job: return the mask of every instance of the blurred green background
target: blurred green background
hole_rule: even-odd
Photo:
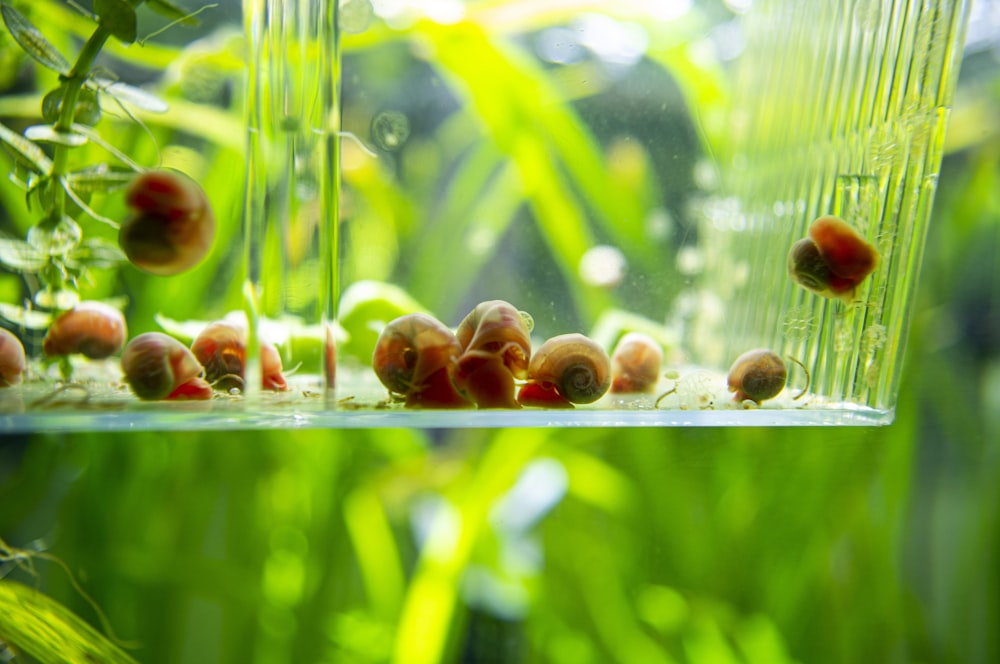
[[[885,428],[262,431],[40,435],[0,437],[0,538],[34,558],[3,552],[0,589],[22,583],[41,591],[107,635],[102,614],[125,652],[140,662],[398,662],[705,663],[754,662],[933,662],[963,664],[1000,661],[1000,271],[1000,147],[996,29],[971,33],[926,253],[896,423]],[[169,294],[133,275],[114,275],[92,287],[110,293],[126,279],[130,292],[172,302]],[[10,594],[0,593],[0,627],[17,622]],[[73,645],[48,639],[53,661],[70,660]],[[169,286],[180,290],[212,279],[210,269]],[[66,634],[96,644],[103,639],[68,627]],[[156,307],[135,305],[134,317],[151,319]],[[8,115],[21,98],[12,93],[1,101]],[[96,659],[109,662],[114,647],[103,646]],[[994,3],[978,2],[978,10],[995,17]]]

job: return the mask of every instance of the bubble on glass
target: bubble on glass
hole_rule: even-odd
[[[519,310],[518,314],[525,326],[529,333],[530,333],[534,330],[535,324],[534,320],[531,314],[527,311]]]
[[[622,251],[615,247],[604,245],[598,245],[588,250],[581,258],[579,265],[579,273],[582,280],[589,285],[601,287],[612,287],[618,285],[624,278],[627,267],[627,260]]]
[[[374,12],[371,0],[340,0],[339,7],[338,25],[343,32],[347,34],[360,34],[366,31],[369,27],[373,18]]]
[[[373,142],[382,149],[388,151],[399,150],[409,137],[410,131],[409,121],[406,115],[397,111],[390,110],[381,112],[374,117],[371,126],[371,137]]]
[[[542,30],[536,39],[535,48],[538,55],[542,60],[556,64],[570,64],[578,62],[584,58],[584,52],[577,38],[576,32],[564,27],[555,27]]]

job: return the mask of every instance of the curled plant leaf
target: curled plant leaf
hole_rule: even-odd
[[[14,150],[34,171],[41,174],[51,173],[52,163],[43,150],[23,136],[11,130],[4,125],[0,123],[0,139]]]
[[[80,194],[105,193],[125,187],[134,179],[136,173],[132,170],[117,169],[107,164],[101,164],[67,174],[64,179],[68,186]]]
[[[164,113],[169,109],[168,104],[163,100],[155,95],[140,88],[121,82],[98,78],[94,80],[100,91],[107,93],[120,103],[130,105],[152,113]]]
[[[48,256],[61,255],[65,254],[78,245],[82,237],[82,230],[75,220],[67,216],[63,216],[55,223],[44,221],[32,227],[27,234],[27,243]]]
[[[51,125],[34,125],[25,129],[24,136],[28,139],[35,141],[45,142],[62,145],[69,147],[78,147],[87,143],[87,137],[79,133],[58,131]]]
[[[137,32],[137,18],[134,7],[126,0],[95,0],[93,4],[94,11],[98,16],[101,25],[119,40],[125,43],[131,43],[135,41]]]
[[[74,290],[46,288],[36,293],[33,299],[35,304],[40,307],[60,311],[69,310],[76,306],[80,300],[79,294]]]
[[[48,328],[51,324],[53,317],[51,313],[44,312],[6,303],[0,303],[0,318],[15,324],[17,327],[32,330],[43,330]]]
[[[28,55],[47,68],[64,75],[69,73],[70,65],[68,61],[42,34],[28,19],[10,5],[4,2],[0,6],[0,10],[4,23],[16,41]]]
[[[6,268],[14,271],[31,273],[39,270],[45,265],[48,257],[35,247],[23,241],[12,238],[0,238],[0,262]]]
[[[124,253],[117,244],[101,238],[88,238],[83,241],[67,255],[66,262],[69,267],[80,268],[108,268],[124,263],[127,259]]]
[[[74,120],[79,123],[94,126],[101,119],[101,111],[96,90],[84,86],[80,91],[74,114]],[[65,83],[48,92],[42,99],[42,118],[50,123],[55,123],[61,114],[62,104],[65,93]]]

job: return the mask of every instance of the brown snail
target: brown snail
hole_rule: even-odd
[[[574,403],[586,404],[596,401],[608,391],[611,383],[611,364],[607,352],[599,344],[578,332],[556,336],[549,339],[533,354],[528,371],[528,382],[521,387],[517,399],[522,405],[555,408],[572,408]]]
[[[663,351],[659,343],[649,335],[639,332],[629,332],[622,336],[616,345],[611,356],[611,372],[612,380],[610,389],[611,393],[640,393],[654,390],[659,381],[663,355]]]
[[[531,354],[530,335],[524,315],[511,304],[501,300],[491,300],[480,303],[462,321],[455,332],[462,350],[453,379],[458,390],[481,408],[520,408],[515,396],[516,390],[515,380],[526,378]]]
[[[14,386],[21,382],[26,365],[25,351],[21,342],[14,334],[4,328],[0,328],[0,388]]]
[[[74,354],[81,354],[90,359],[103,359],[118,353],[124,346],[127,336],[125,319],[120,311],[104,303],[91,301],[85,301],[77,304],[73,309],[63,312],[52,322],[43,341],[43,351],[46,356],[60,356]]]
[[[731,367],[727,379],[729,391],[734,392],[736,401],[749,400],[759,404],[778,395],[784,389],[788,376],[787,367],[780,356],[768,349],[754,349],[746,352],[739,356]]]
[[[215,221],[213,212],[207,197],[200,185],[181,173],[167,170],[151,170],[138,174],[130,184],[125,194],[126,202],[133,213],[122,223],[119,233],[119,244],[130,261],[144,271],[161,276],[175,275],[191,268],[202,260],[209,252],[215,235]]]
[[[808,290],[823,296],[849,300],[853,298],[858,285],[875,270],[879,257],[877,250],[852,227],[840,218],[829,216],[817,218],[810,226],[807,238],[797,241],[791,248],[788,258],[788,269],[793,280]]]
[[[120,362],[126,381],[139,398],[145,400],[182,400],[209,399],[212,395],[211,386],[202,378],[203,368],[188,348],[174,338],[160,332],[148,332],[135,337],[126,345]]]
[[[212,384],[222,389],[242,389],[244,384],[246,353],[246,330],[240,325],[224,321],[209,323],[197,336],[192,343],[191,349],[195,357],[205,368],[206,379]],[[260,355],[262,382],[262,388],[277,391],[287,390],[287,381],[284,375],[280,355],[272,344],[262,341],[260,345]]]
[[[402,316],[390,322],[379,335],[373,355],[373,368],[380,381],[391,393],[405,396],[405,406],[428,408],[456,408],[469,407],[473,405],[460,395],[453,384],[451,377],[461,353],[461,347],[454,333],[442,323],[428,315],[416,313]]]

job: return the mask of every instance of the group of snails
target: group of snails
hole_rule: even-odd
[[[85,301],[57,316],[48,330],[42,344],[43,355],[50,359],[73,355],[81,355],[92,360],[104,360],[121,352],[120,362],[124,379],[136,396],[143,400],[202,400],[212,398],[215,392],[242,389],[244,382],[246,354],[246,328],[241,324],[224,320],[208,324],[195,338],[190,348],[171,336],[160,332],[142,333],[126,343],[127,333],[125,319],[120,311],[102,302]],[[6,330],[0,329],[0,388],[21,383],[26,364],[24,348],[18,338]],[[263,341],[261,345],[262,388],[277,391],[288,389],[280,356],[273,345]]]

